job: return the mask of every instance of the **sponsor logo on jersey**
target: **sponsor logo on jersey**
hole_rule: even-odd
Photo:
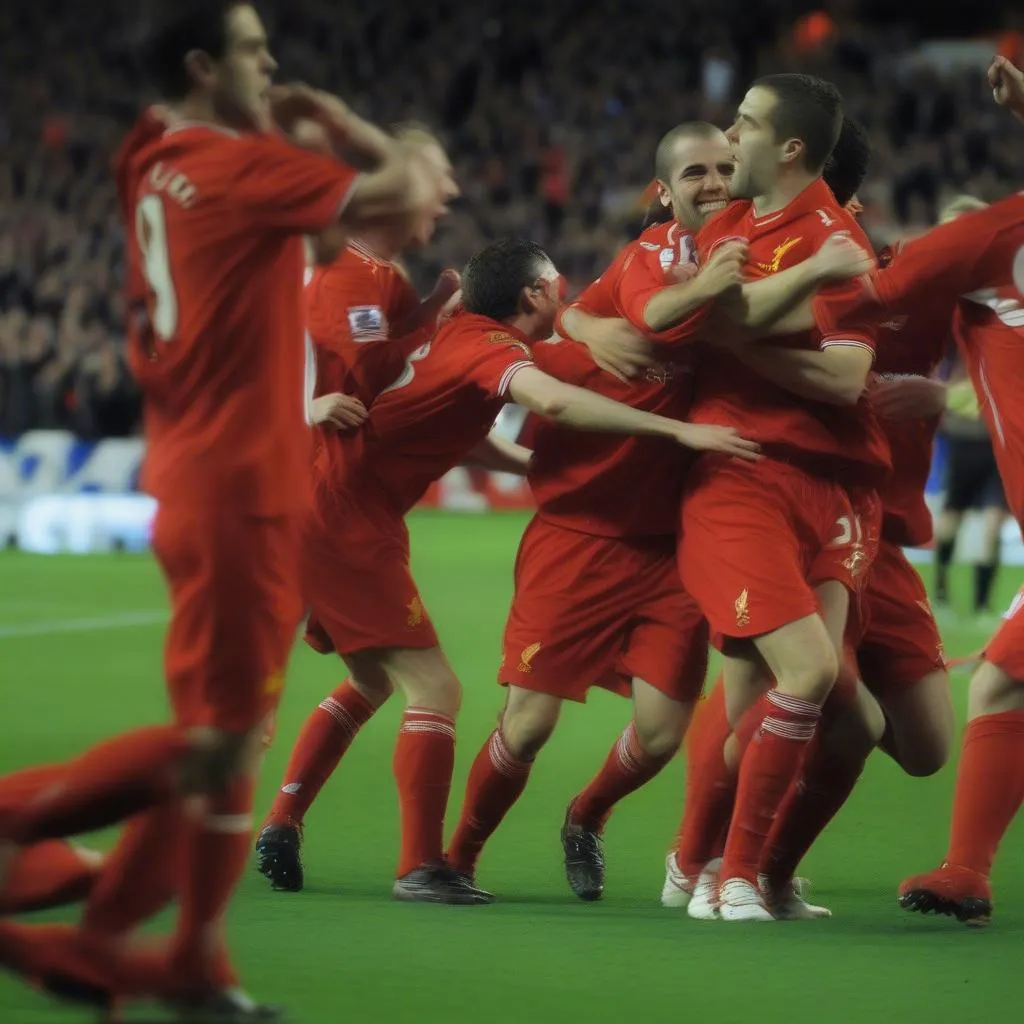
[[[376,305],[350,307],[348,311],[348,317],[351,336],[354,341],[361,342],[386,339],[385,317],[382,308]]]

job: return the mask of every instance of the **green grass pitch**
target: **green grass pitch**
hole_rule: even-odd
[[[451,908],[395,904],[388,895],[397,847],[397,809],[389,762],[400,710],[395,700],[364,731],[309,817],[306,839],[307,891],[277,895],[250,869],[230,914],[231,935],[245,981],[256,995],[287,1005],[296,1024],[577,1021],[587,1024],[688,1021],[698,1024],[891,1021],[906,1024],[1015,1019],[1021,994],[1020,969],[1024,922],[1024,832],[1019,825],[1005,843],[995,876],[997,912],[988,931],[971,931],[951,921],[907,915],[895,906],[896,885],[907,874],[934,866],[944,850],[954,766],[927,780],[906,779],[883,755],[874,757],[856,794],[804,863],[815,900],[833,907],[833,920],[759,928],[701,924],[659,906],[664,854],[678,821],[682,792],[682,760],[621,806],[607,828],[608,884],[604,902],[583,906],[568,891],[562,873],[558,835],[566,800],[593,774],[628,717],[627,703],[597,692],[586,707],[569,707],[525,794],[486,852],[479,879],[501,897],[491,908]],[[160,674],[164,594],[158,571],[148,557],[39,557],[0,555],[0,662],[3,666],[0,771],[72,754],[115,731],[164,717],[166,706]],[[450,826],[454,824],[468,766],[491,729],[502,698],[494,682],[516,543],[525,520],[519,515],[472,516],[423,513],[412,522],[414,560],[424,596],[465,689]],[[266,767],[257,811],[265,811],[302,718],[342,676],[341,664],[300,647],[293,658],[277,743]],[[0,1020],[7,1024],[78,1021],[86,1016],[53,1004],[0,976]],[[950,654],[965,654],[983,643],[985,631],[962,619],[945,630]],[[1004,606],[1020,581],[1021,569],[1003,571],[998,598]],[[955,698],[962,713],[968,678],[955,674]],[[966,601],[969,573],[961,569],[954,581]]]

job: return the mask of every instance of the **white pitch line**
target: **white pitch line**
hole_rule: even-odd
[[[68,633],[82,633],[129,628],[152,625],[165,622],[168,618],[167,611],[153,611],[131,612],[112,616],[30,622],[14,625],[0,625],[0,640],[43,636]]]

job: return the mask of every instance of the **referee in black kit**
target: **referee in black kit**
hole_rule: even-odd
[[[991,440],[979,413],[977,401],[970,380],[949,385],[947,407],[941,428],[946,440],[947,458],[945,504],[935,523],[936,555],[935,599],[939,605],[949,605],[948,572],[960,527],[967,511],[977,510],[983,513],[983,546],[980,559],[974,566],[973,610],[977,616],[991,613],[990,596],[999,564],[1002,528],[1008,514],[1005,496],[995,459]]]

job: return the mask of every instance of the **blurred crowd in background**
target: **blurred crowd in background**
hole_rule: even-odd
[[[546,246],[576,289],[597,275],[643,220],[641,197],[651,177],[653,152],[660,134],[680,121],[701,117],[726,127],[747,82],[767,71],[804,70],[830,77],[843,89],[849,113],[867,124],[877,149],[862,197],[868,233],[880,244],[930,226],[942,201],[960,191],[993,200],[1019,184],[1024,163],[1024,134],[993,106],[983,78],[985,59],[999,46],[1019,60],[1019,36],[997,18],[975,44],[952,48],[926,41],[912,28],[859,20],[863,1],[835,0],[824,11],[796,0],[649,0],[640,6],[620,0],[519,0],[430,0],[402,3],[283,0],[259,5],[272,28],[281,81],[299,79],[331,89],[379,124],[417,118],[439,129],[449,148],[464,193],[428,251],[409,259],[415,281],[425,290],[444,266],[460,267],[480,243],[501,233],[527,234]],[[0,8],[0,437],[39,427],[70,429],[87,438],[128,435],[139,430],[139,405],[124,363],[121,223],[109,164],[121,136],[148,98],[132,56],[146,28],[133,0],[36,0]]]

